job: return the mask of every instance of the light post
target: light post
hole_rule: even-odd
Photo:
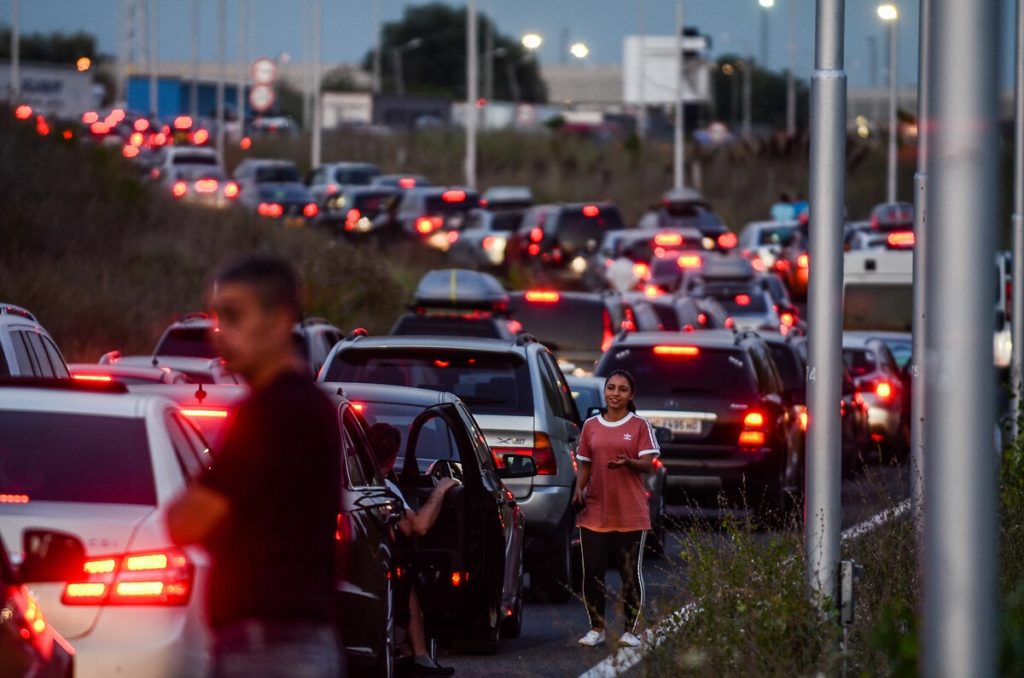
[[[402,64],[402,57],[405,52],[414,50],[423,45],[423,38],[416,37],[392,49],[392,55],[395,72],[396,86],[396,91],[400,96],[405,94],[404,78]]]
[[[515,103],[519,103],[521,99],[521,91],[518,80],[517,72],[519,67],[534,58],[533,52],[541,46],[542,40],[541,36],[534,33],[528,33],[522,37],[521,43],[528,52],[518,59],[508,61],[505,66],[510,95]],[[507,56],[509,51],[501,47],[493,51],[493,56]]]
[[[888,65],[889,107],[888,163],[887,178],[887,201],[891,203],[896,202],[897,196],[897,149],[898,133],[897,110],[897,25],[899,14],[897,6],[891,3],[885,3],[878,6],[877,14],[880,19],[888,24],[888,35],[889,57]]]
[[[760,34],[761,67],[767,69],[768,65],[769,53],[770,27],[769,25],[770,11],[775,5],[775,0],[758,0],[760,7],[762,8],[760,22],[760,26],[761,36]]]
[[[685,112],[683,80],[685,75],[685,59],[683,43],[684,19],[684,0],[676,0],[675,51],[676,62],[675,69],[675,114],[673,158],[673,165],[674,169],[673,184],[674,188],[678,190],[684,186],[685,180]]]

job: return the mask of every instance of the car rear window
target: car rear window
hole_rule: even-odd
[[[169,356],[203,358],[213,358],[217,356],[209,340],[207,328],[175,328],[167,332],[156,349],[155,354],[159,356]]]
[[[508,212],[495,212],[492,217],[491,228],[494,231],[510,232],[516,230],[519,226],[522,220],[522,215],[520,212],[510,211]]]
[[[0,410],[0,494],[27,496],[29,501],[48,501],[156,505],[156,492],[144,420],[139,419],[63,413]]]
[[[394,194],[388,190],[388,192],[372,193],[365,193],[356,196],[352,206],[357,209],[364,215],[376,215],[386,208],[390,200]]]
[[[764,313],[768,311],[768,303],[765,294],[757,290],[743,287],[733,287],[705,286],[700,293],[715,300],[731,315],[743,315]]]
[[[255,180],[259,183],[296,183],[301,182],[297,168],[289,166],[271,166],[257,168],[255,174]]]
[[[467,318],[455,316],[423,316],[415,314],[407,314],[399,319],[390,334],[398,336],[420,335],[435,336],[465,336],[496,339],[506,338],[498,324],[502,321],[491,318]]]
[[[533,404],[529,369],[525,360],[516,354],[457,351],[442,349],[364,349],[339,351],[328,367],[324,381],[349,382],[406,386],[453,393],[464,401],[474,414],[533,416]]]
[[[479,199],[477,195],[472,193],[467,192],[462,199],[451,198],[447,200],[440,195],[428,196],[425,201],[425,209],[427,213],[432,214],[446,215],[462,213],[466,212],[477,207]]]
[[[854,378],[859,377],[873,372],[877,369],[878,363],[874,351],[865,349],[843,349],[843,362]]]
[[[754,396],[757,392],[754,372],[746,353],[740,349],[711,349],[696,347],[696,355],[667,354],[659,355],[655,346],[628,346],[609,349],[599,363],[594,376],[604,376],[617,369],[625,369],[637,379],[639,394],[645,398],[654,397],[669,398],[676,395],[695,394],[720,394],[735,398]]]
[[[215,166],[219,165],[216,155],[201,153],[202,154],[190,153],[174,153],[171,159],[172,165],[200,165]]]
[[[561,210],[557,227],[557,237],[563,244],[571,249],[582,249],[588,241],[594,241],[595,245],[601,243],[606,231],[624,229],[625,225],[617,208],[612,206],[596,206],[589,205],[576,208],[565,208]]]
[[[912,328],[913,307],[912,288],[911,284],[847,284],[844,289],[844,319],[843,326],[844,330],[864,330],[910,332]]]
[[[512,318],[522,324],[524,332],[534,335],[539,341],[555,352],[577,350],[600,350],[606,331],[613,332],[610,316],[602,299],[579,298],[557,295],[557,301],[547,301],[551,296],[538,296],[538,300],[531,300],[530,292],[523,295],[511,295],[510,311]]]
[[[359,168],[357,169],[338,169],[335,173],[335,181],[340,184],[351,185],[370,185],[379,172],[370,168]]]

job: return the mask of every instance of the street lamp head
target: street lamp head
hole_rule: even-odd
[[[87,71],[91,68],[92,62],[90,58],[86,56],[82,56],[76,60],[76,68],[79,72],[83,72]]]
[[[575,42],[570,48],[571,55],[578,59],[583,59],[587,57],[589,53],[589,49],[585,43],[581,42]]]
[[[730,76],[734,74],[736,68],[732,64],[728,63],[724,63],[721,68],[722,73],[726,76]]]
[[[775,0],[759,0],[759,3],[762,8],[769,9],[775,7]]]
[[[536,50],[543,44],[543,37],[536,33],[527,33],[522,36],[521,41],[522,46],[529,50]]]
[[[877,15],[881,20],[889,22],[895,21],[898,19],[899,13],[897,6],[891,3],[883,3],[878,6],[877,11]]]

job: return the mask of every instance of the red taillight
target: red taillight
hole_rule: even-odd
[[[621,323],[621,329],[630,332],[636,332],[637,330],[635,315],[631,307],[626,307],[624,310],[624,317]]]
[[[496,460],[500,460],[506,455],[520,455],[533,457],[538,475],[557,475],[557,464],[550,440],[546,434],[538,432],[534,434],[534,444],[532,448],[492,447],[492,454]]]
[[[464,583],[468,583],[469,577],[469,572],[460,572],[456,571],[451,573],[451,583],[453,587],[460,587]]]
[[[219,408],[200,408],[184,408],[181,410],[183,414],[191,418],[213,418],[220,419],[227,418],[229,412],[225,409]]]
[[[360,210],[352,208],[346,213],[345,226],[345,230],[354,230],[362,216]]]
[[[890,248],[899,249],[903,249],[912,248],[915,243],[915,235],[913,231],[899,231],[897,232],[892,232],[887,235],[887,243]]]
[[[461,190],[450,190],[443,192],[441,197],[444,202],[464,202],[466,199],[466,192]]]
[[[719,248],[724,249],[732,249],[736,247],[738,243],[738,239],[735,233],[731,232],[727,232],[718,236],[717,241]]]
[[[420,234],[427,235],[441,228],[443,224],[443,220],[441,217],[433,216],[431,217],[422,217],[418,219],[415,224],[415,228]]]
[[[751,411],[744,414],[743,425],[743,430],[739,433],[738,444],[742,447],[761,447],[765,445],[766,438],[764,430],[766,423],[766,418],[764,414],[758,411]]]
[[[601,348],[602,352],[606,352],[611,346],[614,341],[614,334],[612,330],[612,326],[611,317],[607,309],[603,311],[603,328]]]
[[[650,266],[643,262],[635,262],[632,269],[634,277],[640,280],[649,280],[651,273]]]
[[[104,122],[100,121],[96,121],[90,125],[90,130],[93,134],[100,135],[105,135],[110,131],[110,127]]]
[[[796,318],[794,314],[790,312],[783,312],[780,316],[780,320],[783,326],[788,328],[794,326],[796,322]]]
[[[685,269],[700,268],[702,264],[701,259],[699,255],[682,255],[677,260],[678,267]]]
[[[365,411],[365,403],[360,403],[352,402],[350,407],[355,411],[361,414]]]
[[[229,199],[233,199],[237,197],[240,191],[238,184],[232,181],[230,181],[225,184],[224,189],[224,196]]]
[[[0,503],[7,504],[25,504],[29,503],[30,499],[29,495],[23,494],[0,494]]]
[[[406,189],[410,189],[416,187],[416,180],[411,177],[401,177],[398,182],[400,188]]]
[[[50,127],[44,116],[38,115],[36,118],[36,129],[37,133],[41,136],[45,136],[49,135],[50,131]]]
[[[544,233],[542,228],[538,227],[533,227],[530,232],[529,238],[531,242],[536,243],[540,243],[544,237]]]
[[[26,120],[32,117],[33,109],[28,105],[23,104],[16,107],[15,112],[15,117],[20,120]]]
[[[739,294],[734,296],[734,300],[735,304],[739,306],[747,306],[751,304],[751,299],[749,295],[745,294]]]
[[[147,552],[88,559],[83,565],[83,575],[80,580],[66,583],[61,602],[66,605],[145,605],[180,606],[188,603],[193,585],[194,569],[185,553],[177,548],[163,551]]]
[[[679,357],[680,356],[690,357],[699,355],[699,348],[694,346],[685,346],[659,345],[653,348],[654,355]]]
[[[241,150],[248,150],[252,145],[252,139],[247,136],[241,139],[239,143]]]
[[[179,130],[187,130],[191,128],[193,124],[193,119],[189,116],[179,116],[175,118],[173,123],[174,129]]]
[[[595,205],[585,205],[582,209],[582,213],[584,217],[593,218],[599,216],[601,210]]]
[[[797,258],[797,266],[801,268],[805,268],[805,269],[809,267],[809,258],[807,253],[802,253]]]
[[[215,179],[200,179],[195,182],[194,187],[198,193],[211,193],[216,192],[219,186],[219,182]]]
[[[556,291],[531,290],[525,293],[525,297],[527,301],[537,303],[557,303],[560,299],[560,294]]]
[[[746,414],[743,422],[745,427],[754,429],[758,429],[764,426],[765,422],[765,418],[762,413],[754,411]]]
[[[643,290],[645,297],[652,299],[657,298],[665,294],[663,290],[661,290],[657,285],[648,284]]]
[[[137,147],[141,146],[144,142],[144,135],[140,132],[133,132],[129,138],[129,143],[133,146]]]
[[[130,145],[127,145],[122,148],[122,155],[126,158],[130,159],[134,158],[138,156],[140,152],[138,147]]]
[[[260,216],[275,218],[279,217],[283,215],[283,206],[277,203],[260,203],[258,206],[257,211]]]
[[[177,198],[185,196],[188,191],[188,185],[183,181],[178,181],[173,184],[172,189],[172,195]]]
[[[532,256],[537,256],[540,252],[540,246],[535,243],[531,243],[528,248],[528,253]]]
[[[109,383],[113,381],[113,379],[110,375],[96,374],[72,374],[72,379],[78,381],[100,383]]]
[[[677,247],[683,245],[683,238],[681,234],[672,232],[658,233],[654,239],[655,245],[661,247]]]
[[[143,132],[149,129],[150,125],[149,121],[144,118],[139,118],[134,122],[133,127],[136,132]]]
[[[303,209],[303,213],[305,217],[311,219],[317,216],[319,210],[318,206],[314,203],[307,203]]]
[[[744,431],[740,433],[738,442],[741,447],[762,447],[765,443],[765,436],[763,432],[759,431]]]
[[[808,414],[807,410],[805,406],[800,406],[798,415],[799,423],[801,431],[806,432],[808,427]]]
[[[881,400],[887,400],[893,396],[893,388],[891,384],[885,381],[880,381],[875,387],[875,393]]]
[[[89,111],[82,114],[82,120],[83,124],[90,125],[98,121],[99,119],[98,113],[94,111]]]
[[[206,144],[209,140],[210,136],[209,132],[205,129],[200,129],[195,131],[192,135],[192,140],[194,144],[198,145],[202,145]]]

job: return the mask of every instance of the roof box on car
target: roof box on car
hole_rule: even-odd
[[[509,297],[501,284],[493,275],[466,269],[443,269],[427,272],[420,281],[415,293],[415,306],[419,308],[446,308],[499,310],[507,308]]]

